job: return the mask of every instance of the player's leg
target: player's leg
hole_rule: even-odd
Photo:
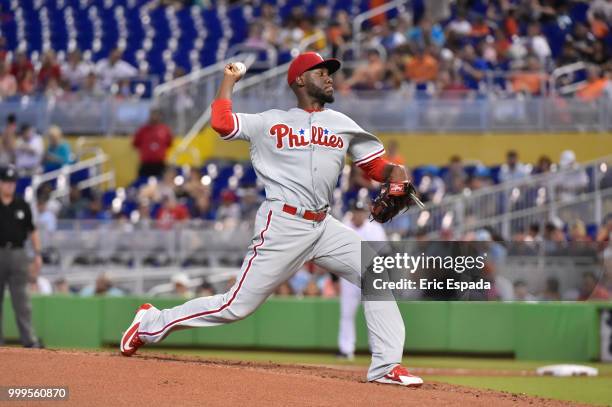
[[[312,228],[308,229],[304,224],[293,222],[275,211],[269,210],[262,219],[256,222],[256,233],[249,248],[238,277],[233,287],[226,293],[192,300],[171,309],[159,310],[152,308],[146,311],[140,323],[138,335],[143,342],[148,343],[161,341],[172,330],[187,327],[196,327],[213,326],[233,322],[247,317],[272,294],[278,285],[289,278],[306,260],[305,248],[312,244],[308,239],[315,239]]]
[[[340,279],[340,317],[339,328],[338,345],[340,354],[345,355],[350,358],[354,355],[356,338],[355,318],[357,310],[359,306],[361,298],[361,292],[358,286],[351,283],[344,279]]]
[[[0,264],[0,346],[4,345],[3,326],[3,307],[5,287],[8,277],[8,262],[2,261]],[[0,249],[0,255],[3,259],[7,257],[3,254],[6,252],[2,249]]]
[[[386,380],[386,377],[393,373],[397,373],[396,369],[401,363],[405,336],[404,323],[398,307],[395,301],[363,301],[372,357],[372,361],[368,373],[368,380]],[[325,231],[317,242],[314,249],[314,262],[357,285],[361,284],[361,238],[352,230],[330,216],[326,221]],[[409,382],[423,382],[418,378],[410,378]],[[398,381],[398,384],[406,384]]]
[[[30,263],[25,250],[19,250],[11,252],[9,263],[13,263],[12,264],[8,281],[8,285],[16,321],[19,332],[22,345],[26,347],[38,346],[38,340],[35,335],[31,320],[32,311],[30,298],[27,287],[28,277],[29,272],[28,268]]]

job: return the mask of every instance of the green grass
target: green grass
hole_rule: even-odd
[[[537,367],[560,362],[540,361],[518,361],[510,359],[490,358],[444,357],[406,356],[403,363],[409,367],[427,368],[466,369],[473,370],[473,376],[456,376],[426,375],[425,379],[479,388],[484,388],[515,393],[522,393],[550,398],[600,405],[612,405],[612,365],[600,363],[582,363],[599,369],[600,376],[592,378],[585,377],[563,378],[528,376],[493,376],[479,375],[477,370],[499,370],[534,371]],[[159,347],[142,348],[149,352],[196,356],[206,358],[299,364],[349,365],[365,367],[369,364],[369,355],[358,355],[353,362],[338,361],[332,354],[318,353],[303,353],[260,351],[184,349],[171,349]]]
[[[612,377],[576,377],[566,378],[544,377],[495,377],[487,376],[483,377],[477,376],[431,376],[427,379],[473,387],[505,391],[515,393],[522,393],[550,398],[600,405],[612,405]]]

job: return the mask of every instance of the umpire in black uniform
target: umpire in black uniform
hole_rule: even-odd
[[[31,322],[31,304],[27,287],[29,281],[36,281],[42,265],[41,250],[39,235],[34,226],[30,207],[25,201],[15,195],[17,176],[15,168],[11,167],[0,168],[0,345],[3,341],[2,328],[2,308],[4,297],[5,285],[9,288],[21,341],[24,347],[40,347],[40,343],[36,337]],[[30,268],[31,262],[24,247],[29,236],[35,255],[33,267]]]

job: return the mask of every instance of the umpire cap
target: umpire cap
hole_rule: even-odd
[[[14,166],[10,165],[5,167],[0,167],[0,181],[7,182],[16,182],[18,178],[17,173],[17,172]]]

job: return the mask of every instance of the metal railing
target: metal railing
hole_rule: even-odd
[[[233,110],[243,112],[249,109],[245,104],[262,103],[273,102],[277,96],[282,102],[281,96],[285,95],[288,90],[285,79],[290,63],[286,63],[258,74],[241,79],[234,87]],[[214,98],[213,94],[216,90],[219,78],[210,78],[206,80],[207,86],[211,86],[215,89],[210,95],[204,111],[191,126],[169,160],[174,163],[179,155],[189,151],[189,147],[193,140],[210,121],[211,111],[210,104]],[[312,35],[301,42],[298,48],[294,50],[295,55],[305,51],[313,44],[321,40],[321,35]],[[241,61],[248,67],[255,63],[256,56],[249,54]],[[285,104],[276,104],[275,108],[287,108],[295,103],[293,94],[290,101],[285,100]],[[262,108],[254,108],[259,112]]]
[[[356,59],[360,57],[362,52],[361,48],[362,46],[361,42],[363,37],[363,24],[368,20],[379,15],[384,14],[394,9],[406,12],[406,6],[409,1],[405,0],[394,0],[358,15],[353,20],[353,34],[352,47],[354,51]]]
[[[483,97],[468,92],[447,97],[422,95],[407,90],[395,91],[362,91],[347,95],[337,94],[335,102],[328,107],[342,112],[353,118],[364,128],[373,131],[402,132],[429,132],[433,133],[464,132],[555,132],[559,131],[584,132],[588,131],[605,132],[612,130],[612,100],[604,98],[588,103],[575,98],[538,97],[524,98],[504,98],[493,95]],[[254,113],[273,108],[283,108],[295,105],[295,97],[287,87],[276,84],[272,89],[257,88],[256,100],[252,95],[240,93],[233,97],[235,110],[246,113]]]
[[[94,187],[100,187],[105,190],[115,188],[115,172],[113,169],[105,170],[104,165],[109,158],[102,150],[98,149],[93,157],[79,161],[74,164],[64,166],[56,170],[32,176],[31,184],[25,190],[25,199],[34,206],[36,203],[36,192],[40,186],[46,183],[52,183],[54,188],[49,199],[65,200],[70,192],[71,182],[71,176],[83,172],[85,173],[76,184],[77,188],[81,190]]]
[[[85,96],[75,93],[59,99],[23,97],[13,100],[0,102],[0,121],[4,122],[9,114],[16,114],[19,122],[28,123],[43,133],[52,124],[60,126],[65,134],[94,134],[98,135],[125,134],[131,134],[147,120],[150,108],[150,101],[142,99],[118,99],[113,96]]]
[[[240,54],[193,72],[160,85],[154,90],[154,106],[161,111],[165,122],[179,135],[185,135],[202,114],[207,109],[217,90],[217,85],[222,78],[225,65],[232,62],[241,61],[248,67],[257,60],[254,54]]]
[[[438,202],[428,202],[422,211],[414,209],[406,213],[388,227],[390,232],[404,234],[408,230],[413,233],[419,230],[435,237],[445,230],[450,230],[457,236],[486,227],[491,227],[506,239],[510,239],[514,234],[526,232],[530,225],[535,224],[541,228],[549,221],[559,220],[568,225],[579,219],[587,225],[601,225],[603,218],[612,211],[612,155],[581,165],[549,173],[528,176],[478,190],[467,190],[463,193],[447,197]]]

